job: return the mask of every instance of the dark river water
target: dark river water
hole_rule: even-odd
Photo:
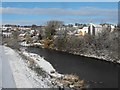
[[[73,55],[68,53],[57,51],[46,49],[32,47],[28,47],[27,50],[27,51],[38,54],[41,56],[43,56],[46,60],[50,62],[56,70],[58,72],[62,74],[74,74],[78,75],[81,79],[83,79],[89,84],[90,84],[91,89],[92,88],[118,88],[118,74],[120,67],[120,65],[116,64],[115,64],[101,60],[92,58],[89,58],[81,56]]]

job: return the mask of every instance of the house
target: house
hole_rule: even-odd
[[[10,38],[12,35],[12,33],[10,32],[3,32],[2,35],[4,38]]]
[[[77,33],[80,35],[84,36],[87,32],[88,34],[88,27],[87,26],[85,27],[81,28],[83,29],[78,29]]]
[[[114,25],[110,25],[111,31],[112,33],[115,29],[115,26]]]
[[[2,26],[1,28],[0,26],[0,29],[4,32],[8,32],[13,28],[11,27]]]
[[[16,31],[17,29],[20,30],[31,30],[31,28],[29,27],[22,27],[22,26],[18,28],[15,28]]]
[[[10,38],[12,35],[12,33],[10,32],[12,29],[12,27],[2,26],[1,28],[0,26],[1,32],[2,37],[6,38]]]

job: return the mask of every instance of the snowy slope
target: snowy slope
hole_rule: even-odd
[[[63,75],[56,72],[56,71],[51,64],[42,57],[41,57],[38,55],[33,53],[29,53],[25,51],[24,50],[23,54],[28,57],[34,60],[38,65],[39,66],[46,72],[51,76],[58,78],[63,76]]]
[[[49,76],[45,78],[44,76],[44,78],[41,76],[37,76],[37,74],[29,68],[28,67],[26,63],[24,62],[25,60],[21,58],[21,56],[16,52],[10,48],[9,47],[1,46],[4,50],[5,52],[6,58],[8,58],[12,72],[14,80],[15,80],[16,87],[19,88],[50,88],[54,86],[51,84],[50,76],[49,78]]]

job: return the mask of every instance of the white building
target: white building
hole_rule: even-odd
[[[10,31],[11,31],[12,27],[1,26],[0,29],[0,34],[5,38],[10,38],[12,34]]]
[[[97,33],[101,33],[103,29],[104,28],[100,25],[90,23],[88,26],[81,28],[83,29],[78,29],[77,32],[78,33],[75,35],[79,35],[84,36],[86,34],[93,35],[94,35],[94,36],[99,34]]]
[[[111,25],[110,28],[111,28],[111,32],[113,32],[115,28],[115,26]]]
[[[7,27],[4,26],[0,27],[0,29],[3,31],[8,31],[12,29],[12,27]]]
[[[101,25],[94,24],[90,23],[88,29],[88,34],[91,35],[97,35],[102,32],[103,29]]]
[[[27,27],[19,27],[18,29],[20,30],[31,30],[31,28],[27,28]],[[17,28],[16,29],[17,29]]]
[[[3,32],[2,35],[4,38],[10,38],[12,35],[12,33],[8,32]]]

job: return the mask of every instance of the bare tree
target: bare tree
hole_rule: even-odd
[[[33,24],[32,27],[32,28],[34,31],[37,27],[37,25]]]
[[[46,32],[45,30],[46,38],[52,39],[53,38],[53,34],[54,36],[56,32],[56,29],[61,27],[63,24],[63,22],[61,21],[56,21],[52,20],[54,21],[48,21],[46,24],[46,28],[45,26]]]
[[[6,38],[8,39],[7,43],[9,47],[10,46],[12,48],[19,50],[20,48],[19,44],[19,40],[18,35],[19,35],[19,31],[15,30],[17,31],[13,31],[12,34],[11,38]]]

